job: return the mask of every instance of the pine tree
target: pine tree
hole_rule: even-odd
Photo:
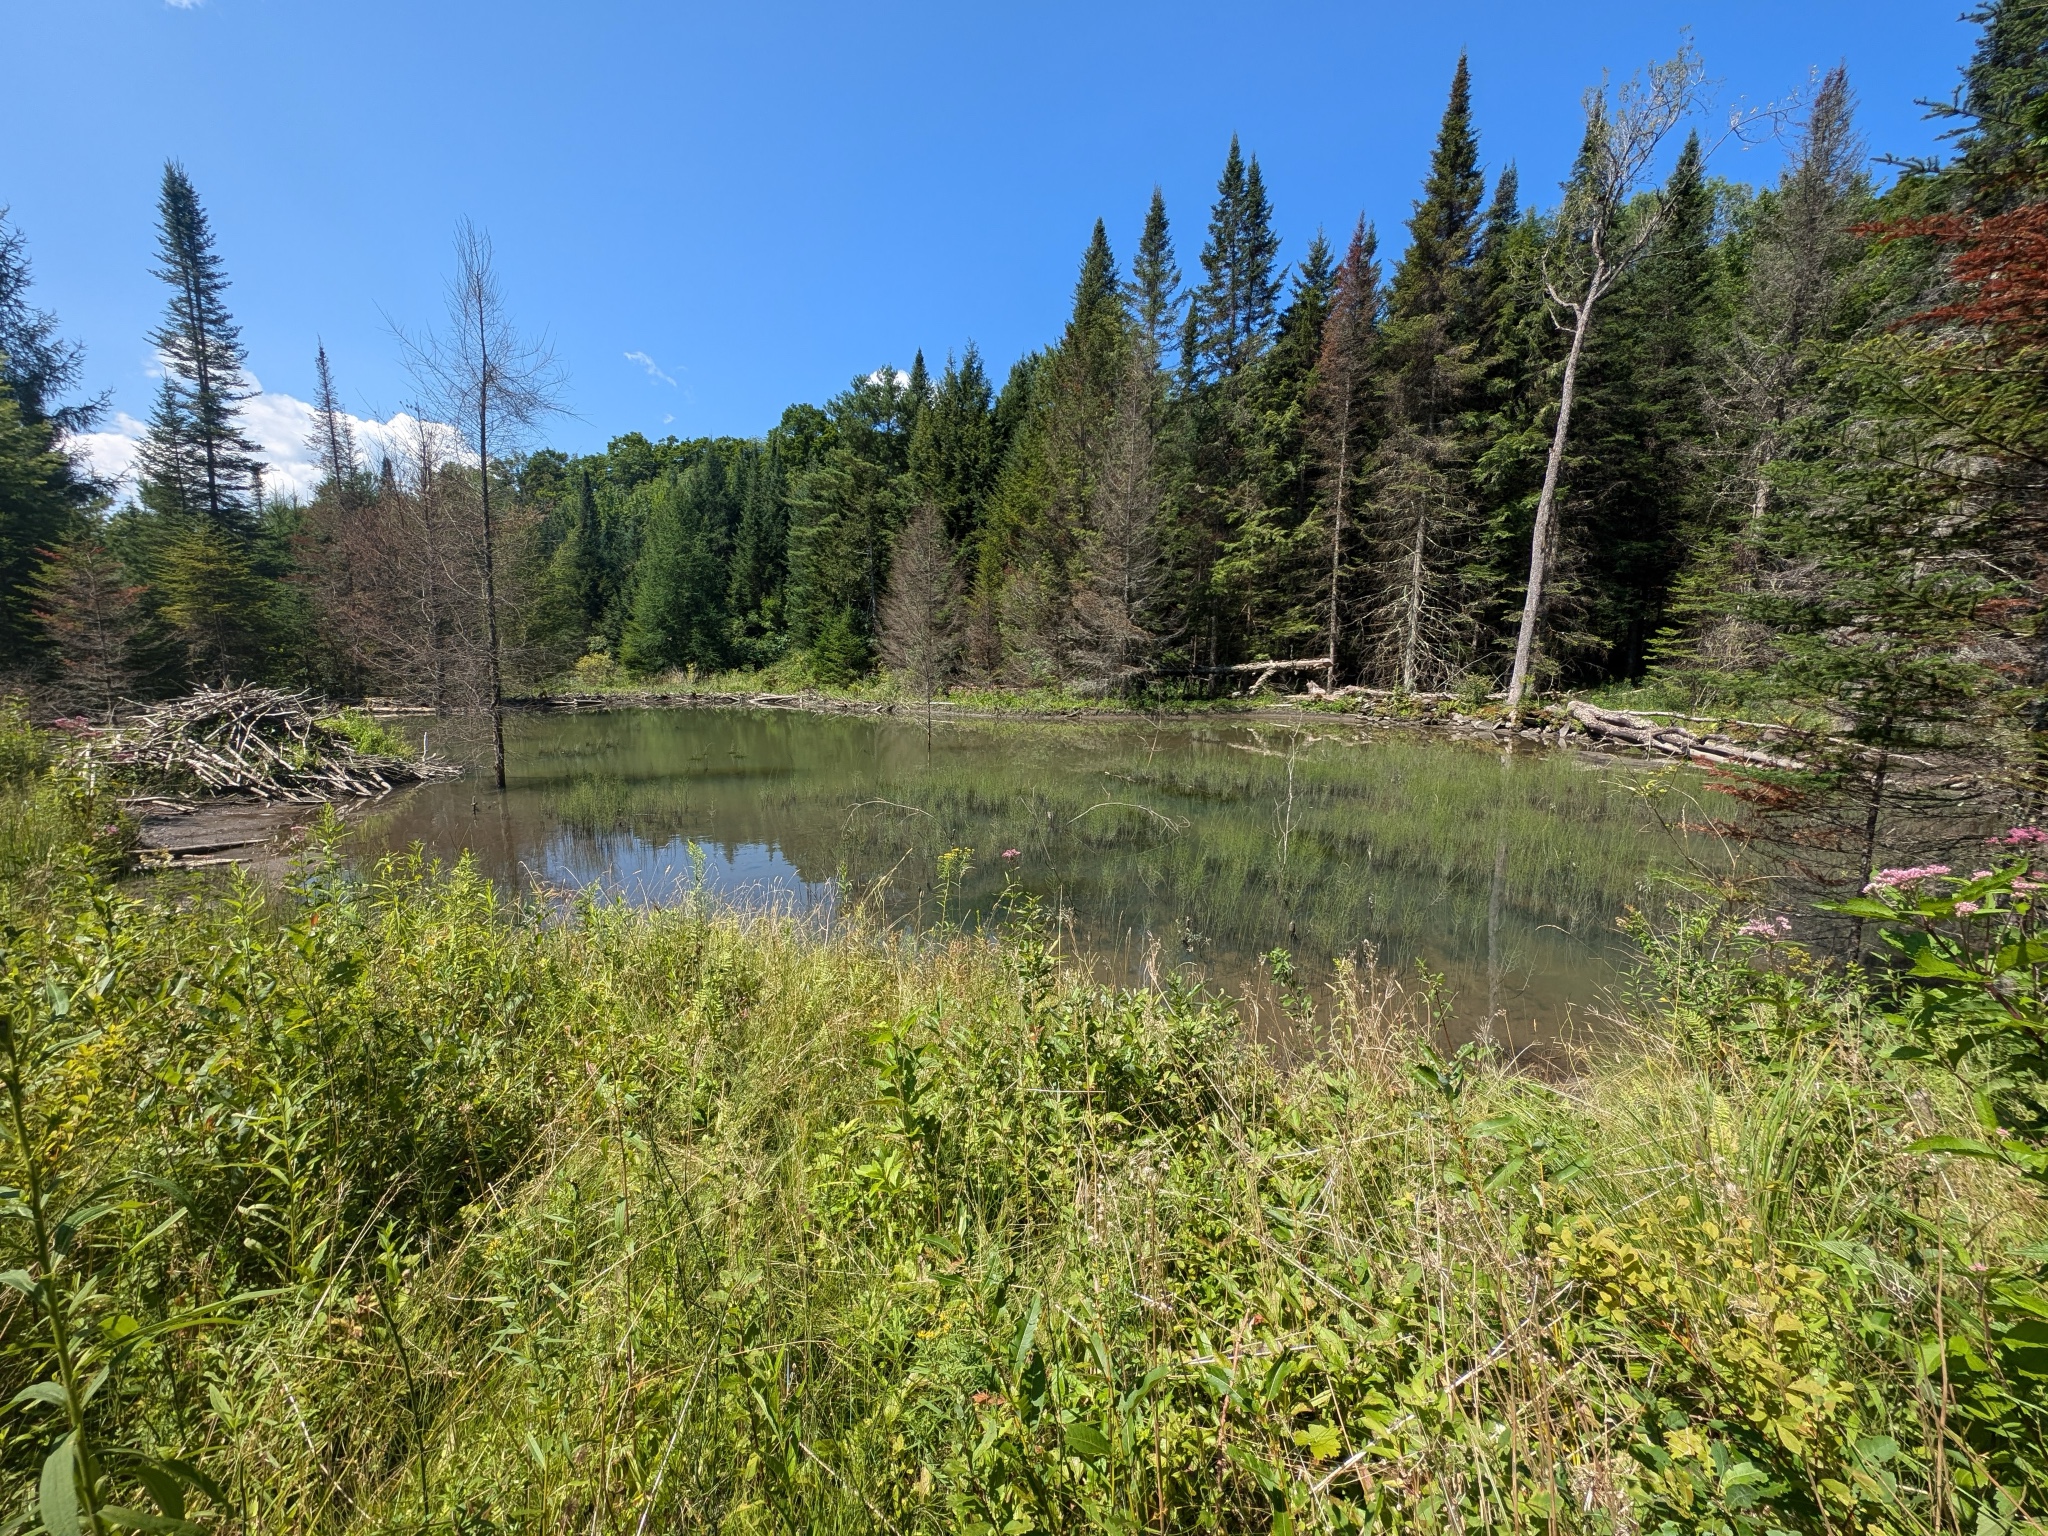
[[[1164,370],[1167,357],[1177,341],[1184,298],[1180,291],[1181,273],[1176,265],[1162,189],[1155,185],[1132,267],[1132,279],[1126,290],[1126,301],[1132,325],[1142,339],[1152,368]]]
[[[164,363],[164,380],[148,435],[140,450],[143,499],[152,509],[167,515],[202,516],[221,531],[246,538],[255,523],[256,446],[241,433],[241,405],[253,394],[244,372],[245,357],[237,328],[225,306],[226,277],[207,218],[189,178],[176,162],[166,163],[159,202],[159,276],[172,290],[165,321],[149,338]]]

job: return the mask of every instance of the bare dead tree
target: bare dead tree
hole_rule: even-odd
[[[932,698],[950,678],[959,662],[962,639],[962,585],[955,551],[945,532],[943,515],[928,502],[918,508],[897,538],[888,584],[880,606],[880,646],[883,662],[912,682],[925,695],[927,740],[930,736]]]
[[[1545,261],[1545,287],[1561,328],[1569,328],[1571,340],[1560,386],[1559,403],[1532,535],[1530,567],[1507,702],[1510,719],[1518,716],[1531,667],[1555,516],[1558,483],[1568,439],[1579,368],[1597,305],[1638,261],[1663,227],[1672,204],[1659,196],[1633,217],[1626,217],[1664,140],[1695,109],[1704,86],[1704,69],[1688,43],[1669,61],[1652,65],[1622,86],[1611,104],[1605,85],[1589,90],[1584,97],[1586,132],[1578,163],[1559,212],[1555,239]]]
[[[1112,687],[1127,687],[1147,673],[1158,637],[1150,622],[1164,574],[1157,526],[1162,496],[1157,476],[1154,410],[1158,374],[1142,348],[1131,348],[1107,421],[1100,435],[1080,551],[1081,572],[1074,596],[1075,654],[1098,680]]]
[[[403,336],[415,375],[433,411],[453,426],[474,458],[481,543],[482,606],[496,785],[501,791],[506,785],[503,724],[504,664],[500,639],[498,538],[493,501],[495,461],[518,448],[539,422],[559,410],[563,374],[547,342],[524,339],[513,325],[495,272],[490,237],[465,220],[456,234],[456,273],[449,285],[444,329],[416,339]]]
[[[1456,476],[1446,468],[1454,448],[1448,434],[1424,432],[1397,413],[1398,426],[1376,454],[1369,530],[1369,574],[1372,593],[1368,622],[1371,669],[1378,679],[1411,692],[1448,682],[1456,673],[1457,613],[1451,588],[1455,578],[1447,569],[1455,528],[1470,515]]]

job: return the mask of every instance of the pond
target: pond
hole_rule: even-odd
[[[1631,952],[1615,921],[1684,856],[1640,793],[1648,772],[1556,752],[1535,752],[1344,724],[938,721],[805,713],[683,708],[508,717],[508,792],[490,787],[485,731],[459,719],[406,722],[436,753],[481,765],[463,780],[414,789],[363,821],[355,839],[359,857],[418,845],[447,861],[468,850],[483,871],[511,889],[590,890],[650,904],[706,895],[839,921],[853,904],[904,930],[998,927],[1027,895],[1108,979],[1155,983],[1175,972],[1231,992],[1268,977],[1276,948],[1311,985],[1370,946],[1386,965],[1441,973],[1456,1019],[1519,1043],[1555,1037],[1610,992]]]

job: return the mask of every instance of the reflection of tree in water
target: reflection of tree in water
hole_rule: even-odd
[[[1312,984],[1334,959],[1374,946],[1383,964],[1408,969],[1419,959],[1446,973],[1476,1023],[1480,1005],[1519,1036],[1605,985],[1616,917],[1665,853],[1615,776],[1563,757],[1524,753],[1510,773],[1487,751],[1437,739],[1204,724],[1166,726],[942,722],[928,751],[921,723],[704,710],[528,718],[515,722],[512,783],[505,805],[515,847],[477,847],[489,873],[510,879],[550,838],[565,839],[586,859],[629,857],[641,869],[684,863],[691,838],[729,863],[764,849],[806,889],[868,897],[879,916],[912,926],[932,918],[939,857],[957,846],[976,850],[953,898],[952,914],[969,928],[989,920],[1010,881],[1071,917],[1073,936],[1129,980],[1185,962],[1232,986],[1271,948],[1288,947]],[[371,836],[389,845],[418,837],[438,852],[465,845],[470,829],[429,791],[397,806]]]

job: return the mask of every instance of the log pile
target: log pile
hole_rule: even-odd
[[[183,698],[154,705],[121,727],[87,734],[81,748],[88,758],[141,784],[159,788],[193,790],[209,795],[246,794],[263,801],[306,804],[378,795],[407,784],[460,776],[460,766],[431,758],[410,758],[361,751],[342,731],[317,717],[308,694],[248,686],[201,690]]]
[[[1702,736],[1671,724],[1662,724],[1648,716],[1603,709],[1574,698],[1567,703],[1566,712],[1572,722],[1596,741],[1634,747],[1707,765],[1728,765],[1802,771],[1808,766],[1797,759],[1767,752],[1715,732]]]

